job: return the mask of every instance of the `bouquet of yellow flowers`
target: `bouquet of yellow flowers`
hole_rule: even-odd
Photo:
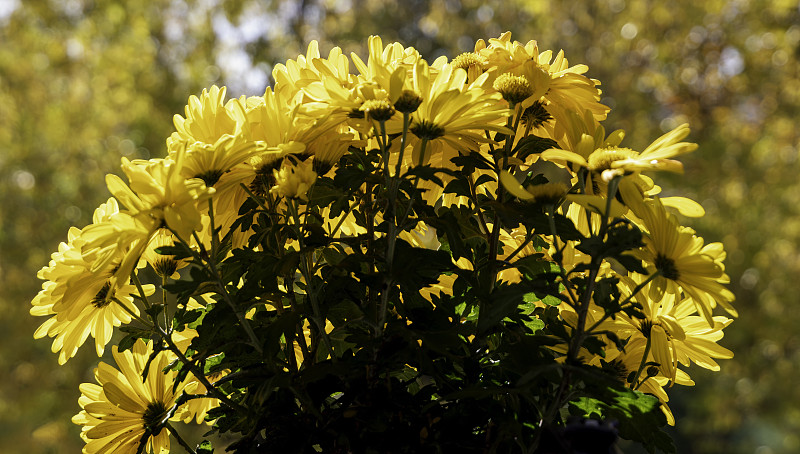
[[[678,219],[704,215],[701,205],[685,197],[663,197],[649,172],[683,170],[676,157],[695,149],[683,124],[639,151],[623,146],[624,131],[606,132],[601,123],[611,109],[600,103],[599,81],[586,77],[586,65],[570,65],[562,52],[540,51],[536,42],[518,43],[507,33],[449,61],[443,57],[429,63],[413,48],[371,37],[367,61],[334,48],[323,58],[315,41],[305,54],[273,69],[274,86],[260,96],[226,99],[226,89],[215,86],[189,98],[184,117],[176,114],[165,157],[146,161],[121,159],[124,179],[112,174],[105,179],[112,197],[95,211],[92,225],[73,229],[38,276],[44,281],[30,314],[47,317],[34,336],[49,337],[62,365],[91,337],[100,356],[117,328],[126,335],[111,349],[117,366],[101,362],[95,372],[96,383],[83,384],[75,423],[82,426],[85,453],[167,453],[173,440],[190,453],[210,453],[223,434],[229,451],[290,453],[569,452],[588,442],[607,450],[617,436],[639,442],[650,452],[675,450],[661,427],[674,423],[666,391],[673,385],[692,385],[688,366],[719,370],[716,360],[733,354],[717,344],[731,318],[713,313],[717,305],[735,317],[721,243],[706,243]],[[209,424],[208,439],[193,447],[180,432],[180,423]]]

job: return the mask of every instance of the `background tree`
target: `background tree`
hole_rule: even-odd
[[[229,85],[229,95],[259,94],[269,82],[271,67],[304,51],[308,41],[317,38],[324,53],[334,45],[361,54],[370,33],[417,47],[428,58],[471,50],[476,39],[494,37],[509,29],[516,40],[538,39],[542,48],[563,49],[571,62],[590,65],[589,75],[603,81],[604,102],[613,108],[607,127],[628,130],[627,144],[635,148],[687,120],[701,149],[684,160],[688,175],[678,180],[709,212],[700,225],[708,241],[722,240],[729,252],[727,265],[741,314],[722,343],[737,354],[718,374],[693,373],[698,385],[684,400],[678,391],[673,399],[679,452],[794,453],[800,445],[800,391],[791,385],[800,356],[794,278],[800,271],[799,237],[798,131],[794,126],[800,100],[797,54],[800,41],[800,15],[795,2],[756,0],[694,2],[614,1],[590,2],[449,0],[444,2],[339,0],[271,1],[151,1],[34,0],[5,2],[0,8],[0,285],[0,328],[4,330],[0,402],[0,444],[5,452],[77,452],[82,444],[68,418],[77,411],[77,383],[87,380],[97,359],[83,351],[68,367],[58,367],[45,342],[33,342],[31,335],[39,321],[27,315],[30,300],[39,288],[35,276],[70,226],[88,224],[93,208],[108,197],[102,176],[117,169],[120,157],[141,158],[163,155],[173,113],[181,113],[187,96],[213,83]]]

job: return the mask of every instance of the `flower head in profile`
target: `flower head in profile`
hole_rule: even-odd
[[[565,161],[580,167],[588,169],[595,178],[599,176],[602,180],[607,182],[617,176],[648,170],[663,170],[677,172],[682,172],[683,168],[681,163],[671,158],[693,151],[697,148],[696,144],[681,141],[689,134],[688,125],[684,124],[658,138],[641,152],[636,151],[619,145],[625,135],[620,131],[616,131],[603,141],[604,129],[598,125],[594,135],[582,133],[573,150],[552,149],[542,152],[541,157],[548,160]]]
[[[170,439],[165,424],[170,420],[176,420],[177,399],[184,390],[188,380],[175,385],[177,371],[163,372],[172,359],[167,351],[160,352],[148,363],[153,351],[152,345],[139,340],[129,351],[119,352],[115,346],[112,353],[118,368],[102,362],[95,371],[96,384],[85,383],[80,386],[82,394],[79,400],[82,411],[73,417],[72,422],[83,427],[81,436],[86,442],[83,452],[87,454],[106,453],[136,454],[141,440],[145,440],[147,453],[166,454],[170,452]],[[148,372],[146,380],[141,379],[146,367]]]
[[[638,252],[638,256],[643,259],[651,273],[658,273],[651,286],[650,297],[658,301],[665,292],[679,296],[681,291],[689,297],[710,327],[716,325],[712,316],[712,311],[718,304],[735,317],[737,313],[731,304],[735,296],[724,286],[731,281],[724,270],[723,262],[725,254],[720,243],[705,244],[702,238],[696,236],[694,230],[679,225],[676,219],[668,213],[657,197],[653,202],[646,204],[640,215],[643,226],[647,233],[644,237],[645,247]]]
[[[178,152],[173,159],[158,159],[147,161],[137,161],[131,162],[123,157],[122,168],[128,179],[127,185],[119,176],[107,175],[106,182],[110,192],[127,208],[127,212],[148,232],[147,237],[160,228],[167,227],[176,232],[185,239],[191,236],[191,232],[202,229],[201,212],[196,204],[214,193],[214,188],[208,188],[202,180],[193,178],[187,179],[182,174],[185,152]]]
[[[95,339],[95,346],[98,356],[102,355],[116,327],[130,322],[133,316],[139,316],[139,310],[133,302],[133,296],[139,293],[136,287],[128,284],[127,276],[121,279],[115,276],[115,272],[120,263],[125,260],[125,251],[118,250],[114,247],[102,249],[95,248],[85,232],[108,225],[112,217],[118,215],[118,206],[115,199],[111,198],[95,210],[93,224],[82,229],[71,228],[67,242],[61,244],[48,265],[39,272],[38,277],[45,280],[41,290],[32,301],[31,315],[50,317],[34,333],[34,338],[53,337],[52,351],[59,353],[58,363],[63,364],[74,356],[90,335]],[[112,251],[102,260],[108,260],[108,264],[98,268],[94,263],[100,260],[98,252]],[[148,295],[154,293],[154,286],[146,285],[141,289]]]

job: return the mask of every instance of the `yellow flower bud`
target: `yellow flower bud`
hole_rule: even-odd
[[[317,173],[313,170],[311,160],[307,160],[303,162],[299,162],[291,158],[286,158],[279,170],[273,170],[273,174],[276,184],[270,191],[288,198],[298,198],[304,201],[308,202],[307,193],[317,178]]]

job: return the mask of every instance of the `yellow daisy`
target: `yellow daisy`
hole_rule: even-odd
[[[714,317],[714,325],[710,327],[702,317],[694,315],[696,311],[695,305],[687,298],[681,300],[675,295],[667,293],[659,300],[654,300],[649,297],[651,284],[647,284],[631,299],[641,305],[644,318],[634,318],[622,313],[608,328],[624,339],[640,339],[637,344],[650,342],[650,361],[656,361],[661,373],[672,381],[676,381],[678,362],[688,367],[691,361],[711,370],[720,370],[713,358],[732,358],[732,352],[716,344],[723,336],[722,329],[732,321],[724,317]],[[628,296],[645,277],[638,277],[638,279],[623,278],[620,286],[624,298]]]
[[[600,121],[605,119],[611,108],[599,103],[601,91],[597,88],[600,82],[582,75],[589,69],[586,65],[570,65],[561,50],[554,58],[551,50],[540,52],[537,42],[532,40],[525,44],[511,40],[511,32],[506,32],[497,38],[489,40],[488,47],[482,39],[475,43],[475,53],[484,58],[486,62],[484,69],[496,78],[505,73],[524,78],[532,88],[525,100],[521,102],[523,108],[530,108],[537,102],[551,118],[555,118],[555,125],[561,124],[569,113],[589,111],[595,119]],[[557,139],[563,134],[563,130],[554,130],[551,123],[548,130],[552,137]]]
[[[730,282],[723,265],[724,253],[720,243],[704,244],[703,239],[696,236],[694,230],[679,225],[673,216],[669,215],[659,199],[655,198],[652,203],[647,203],[640,216],[646,233],[643,238],[645,247],[638,251],[638,256],[644,260],[650,273],[660,272],[651,285],[650,297],[658,301],[665,292],[680,296],[681,291],[690,297],[698,311],[705,319],[710,327],[715,325],[712,315],[712,309],[718,304],[733,316],[738,315],[731,304],[734,299],[733,293],[724,286]]]
[[[552,149],[542,152],[541,157],[548,160],[565,161],[587,169],[595,176],[600,176],[603,181],[609,181],[616,176],[647,170],[664,170],[676,172],[682,172],[683,168],[681,163],[670,158],[695,150],[698,145],[680,141],[689,134],[688,125],[683,124],[659,138],[641,152],[636,151],[619,145],[624,135],[619,130],[604,140],[596,134],[592,136],[584,133],[572,151],[561,149]],[[600,134],[604,133],[602,127],[597,127]]]
[[[98,356],[102,355],[113,333],[113,328],[132,321],[132,313],[138,316],[139,310],[133,302],[132,294],[139,294],[135,286],[127,285],[127,277],[119,282],[114,274],[116,268],[125,255],[110,256],[108,266],[95,270],[96,255],[84,251],[92,246],[83,233],[93,227],[110,223],[110,218],[118,214],[117,202],[112,198],[96,210],[94,216],[95,223],[81,230],[74,228],[70,229],[68,242],[61,244],[48,265],[39,272],[39,277],[44,280],[42,289],[32,301],[31,314],[37,316],[52,316],[34,332],[34,338],[53,337],[52,351],[59,353],[58,363],[63,364],[74,356],[90,335],[95,339],[95,346]],[[147,285],[143,287],[147,295],[154,293],[153,285]]]
[[[175,420],[176,402],[186,386],[186,381],[174,386],[177,371],[162,372],[172,360],[166,350],[156,354],[149,366],[146,381],[141,379],[153,350],[151,343],[146,344],[140,340],[134,344],[133,349],[120,353],[114,346],[113,355],[119,370],[101,361],[94,373],[97,384],[85,383],[80,386],[82,394],[79,400],[82,411],[72,418],[73,423],[82,426],[81,436],[87,443],[83,449],[84,454],[104,453],[135,454],[142,439],[146,436],[146,452],[164,454],[171,452],[169,434],[163,425],[170,420]]]
[[[473,84],[466,85],[467,71],[446,65],[434,76],[425,60],[419,60],[414,67],[413,78],[413,89],[423,100],[417,109],[411,116],[411,132],[418,140],[414,142],[414,164],[427,163],[432,160],[443,163],[459,153],[467,154],[471,151],[478,151],[480,144],[491,142],[485,135],[485,131],[511,133],[503,124],[511,112],[502,102],[500,94],[486,90],[488,75],[481,75]],[[445,148],[455,151],[446,154]],[[436,154],[444,154],[449,156],[436,157]],[[423,151],[423,144],[429,144]]]

